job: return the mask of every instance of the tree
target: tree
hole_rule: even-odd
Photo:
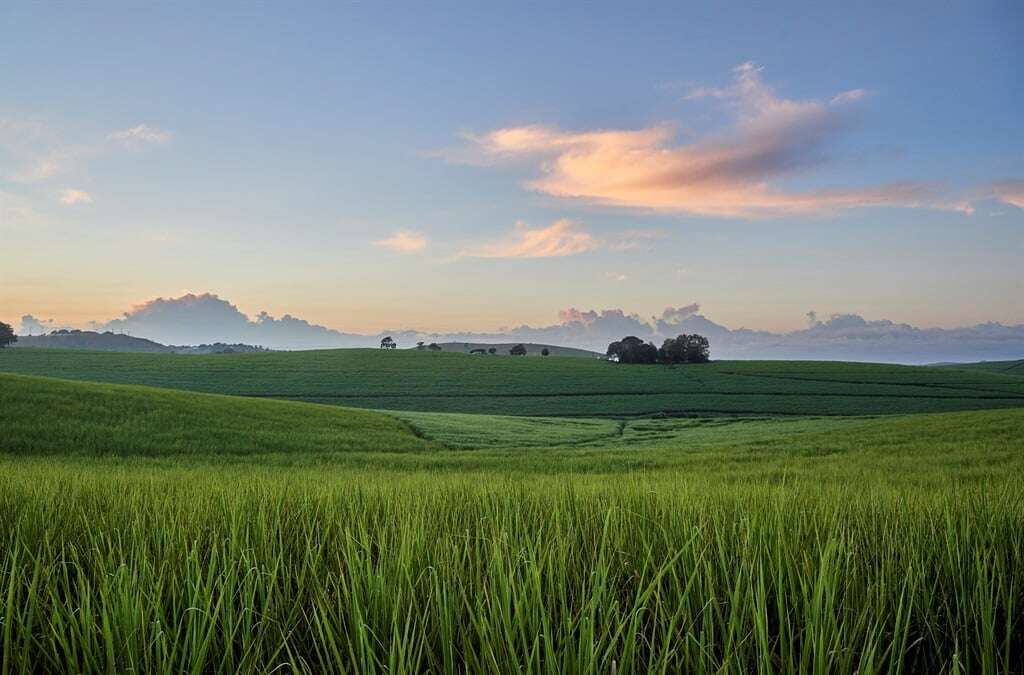
[[[380,345],[381,349],[391,350],[397,348],[397,344],[390,335],[381,340]]]
[[[517,344],[509,350],[510,355],[515,356],[524,356],[527,354],[527,350],[523,344]]]
[[[542,348],[541,353],[542,356],[548,356],[550,355],[550,351],[549,349],[545,347],[546,348]]]
[[[0,348],[4,348],[11,344],[17,342],[17,337],[14,332],[12,327],[8,324],[0,322]]]
[[[419,350],[423,350],[425,347],[425,342],[421,341],[420,341],[416,343],[416,349]]]
[[[658,359],[658,349],[652,343],[647,343],[635,336],[628,336],[619,341],[610,343],[606,353],[608,357],[621,363],[638,364],[656,363]]]
[[[686,351],[687,363],[707,363],[710,359],[710,348],[708,339],[698,334],[686,335],[687,340]]]
[[[686,359],[686,343],[682,335],[677,338],[667,338],[660,349],[658,356],[660,362],[669,364],[684,363]]]
[[[495,347],[491,347],[487,349],[488,353],[489,354],[493,355],[496,354],[497,350]]]
[[[436,343],[430,343],[427,348],[432,351],[441,351],[443,348],[439,345]]]
[[[666,339],[658,353],[659,360],[664,363],[672,364],[691,363],[704,363],[709,361],[710,352],[708,339],[698,334],[682,334],[675,338]]]

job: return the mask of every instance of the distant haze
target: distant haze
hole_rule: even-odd
[[[250,317],[225,299],[209,293],[156,299],[130,309],[118,320],[91,323],[89,328],[143,337],[163,343],[181,345],[219,342],[256,344],[275,349],[308,349],[377,346],[383,335],[391,335],[402,348],[414,346],[417,341],[498,343],[529,342],[552,344],[604,352],[609,342],[630,334],[656,342],[681,333],[701,333],[711,340],[713,358],[768,359],[815,359],[918,363],[1024,358],[1024,325],[1004,325],[994,322],[953,329],[921,328],[888,320],[869,320],[855,314],[838,314],[821,317],[809,311],[807,328],[784,333],[727,327],[708,318],[696,303],[667,308],[657,316],[645,318],[623,309],[582,310],[573,307],[560,311],[556,321],[548,325],[449,333],[428,333],[411,328],[364,335],[318,325],[287,314],[278,318],[263,313]],[[58,327],[27,314],[21,320],[20,333],[38,333]]]

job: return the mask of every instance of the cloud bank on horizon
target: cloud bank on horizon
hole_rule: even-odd
[[[681,333],[700,333],[710,339],[714,358],[814,359],[920,363],[1024,358],[1024,325],[1004,325],[993,322],[955,329],[923,328],[887,320],[867,320],[856,314],[834,314],[823,320],[814,312],[808,312],[808,328],[785,333],[726,327],[701,315],[698,303],[666,308],[661,314],[647,318],[621,309],[587,310],[568,308],[558,312],[558,322],[547,326],[523,325],[491,331],[438,334],[406,329],[367,335],[345,333],[286,314],[278,319],[262,311],[252,319],[228,301],[210,293],[188,294],[175,298],[157,298],[131,308],[120,319],[90,324],[94,330],[128,333],[166,344],[191,345],[216,342],[257,344],[274,349],[308,349],[376,346],[383,335],[391,335],[404,347],[412,347],[416,341],[489,342],[539,342],[604,351],[608,343],[630,334],[656,342]],[[21,319],[20,334],[37,334],[59,327],[53,322],[26,315]]]

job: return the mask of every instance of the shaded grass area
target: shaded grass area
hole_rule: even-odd
[[[0,351],[0,371],[105,382],[135,384],[256,397],[292,399],[363,408],[543,416],[627,416],[663,413],[678,415],[724,414],[867,415],[1001,408],[1024,406],[1024,379],[1004,375],[939,368],[828,362],[722,362],[685,366],[622,366],[592,359],[551,357],[536,360],[411,351],[339,350],[278,353],[203,355],[112,353],[27,348]]]
[[[353,451],[404,452],[423,451],[438,447],[418,437],[403,423],[382,413],[282,401],[247,399],[141,387],[74,382],[36,377],[0,374],[0,451],[15,454],[41,453],[99,455],[249,455],[261,453],[328,453]]]
[[[370,672],[631,673],[667,672],[903,673],[1016,672],[1024,657],[1024,507],[1020,474],[1005,474],[983,486],[958,485],[954,472],[944,490],[856,482],[853,472],[845,485],[806,482],[779,486],[672,471],[649,475],[508,478],[494,473],[410,473],[318,467],[283,471],[254,464],[176,466],[161,460],[23,458],[0,458],[0,646],[8,672]]]

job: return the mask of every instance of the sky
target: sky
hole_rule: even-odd
[[[0,320],[15,324],[25,313],[79,328],[109,321],[158,299],[215,293],[251,317],[289,315],[342,331],[494,331],[506,326],[553,324],[567,311],[620,309],[648,318],[695,302],[719,324],[780,332],[805,328],[811,311],[947,329],[983,323],[1024,324],[1024,141],[1020,112],[1024,107],[1024,4],[1007,2],[838,3],[495,4],[487,3],[4,3],[0,10]]]

